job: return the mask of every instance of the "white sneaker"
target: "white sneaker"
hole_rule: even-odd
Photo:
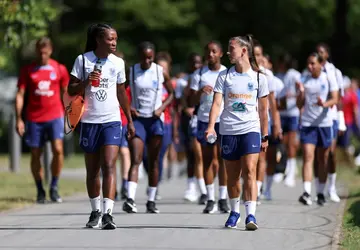
[[[285,186],[290,187],[295,187],[296,183],[294,178],[288,177],[286,178],[285,178],[284,182]]]
[[[360,166],[360,153],[354,160],[354,162],[357,168],[358,167]]]
[[[281,183],[279,182],[283,181],[284,177],[284,174],[282,173],[277,173],[273,175],[273,182],[276,183]]]
[[[185,193],[184,198],[185,200],[190,202],[194,202],[198,200],[198,198],[195,191],[193,190],[186,190]]]
[[[329,199],[333,202],[337,203],[341,201],[340,197],[337,195],[336,191],[332,191],[330,192],[329,193]]]

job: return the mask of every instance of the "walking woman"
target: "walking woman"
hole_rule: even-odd
[[[214,94],[213,90],[217,78],[220,72],[227,68],[221,64],[221,58],[223,54],[221,44],[212,40],[205,47],[205,52],[208,64],[195,71],[191,79],[189,99],[189,106],[193,107],[199,104],[197,115],[198,121],[198,129],[197,138],[201,145],[203,159],[204,175],[207,191],[207,203],[203,213],[213,213],[218,210],[215,201],[215,188],[214,179],[219,172],[219,194],[218,207],[221,213],[229,213],[227,202],[226,173],[223,161],[220,156],[220,143],[215,141],[210,143],[206,140],[205,131],[207,129],[209,121],[209,116]],[[217,117],[216,129],[218,130],[220,117]]]
[[[155,46],[149,42],[144,42],[139,45],[138,51],[140,62],[134,65],[130,69],[130,84],[132,99],[131,108],[131,112],[134,119],[134,125],[136,129],[135,137],[129,141],[129,145],[131,156],[131,164],[128,181],[128,198],[123,205],[123,210],[128,213],[137,213],[137,208],[135,202],[135,198],[138,179],[138,169],[143,159],[144,147],[146,144],[148,161],[148,200],[146,206],[146,213],[160,213],[156,206],[155,201],[159,176],[159,169],[158,167],[159,155],[162,143],[162,138],[164,134],[164,117],[163,113],[166,107],[173,101],[174,95],[174,91],[170,81],[169,75],[165,72],[161,66],[153,62],[155,57]],[[167,98],[162,102],[163,84],[168,94]]]
[[[315,151],[317,156],[318,163],[317,170],[319,181],[317,188],[317,203],[322,206],[325,202],[324,191],[327,175],[327,167],[330,149],[333,138],[333,119],[329,109],[338,102],[338,93],[339,89],[335,78],[322,71],[322,65],[323,59],[316,53],[312,53],[308,58],[308,70],[310,74],[304,77],[301,82],[296,84],[298,93],[297,100],[297,105],[299,109],[303,109],[301,117],[301,125],[300,138],[303,150],[303,177],[304,193],[300,196],[299,201],[305,205],[311,205],[311,189],[312,173]]]
[[[114,203],[116,187],[115,183],[116,179],[116,162],[119,150],[121,135],[121,121],[119,109],[119,104],[121,105],[128,120],[128,135],[130,139],[134,135],[135,131],[131,116],[129,104],[125,89],[125,68],[124,61],[120,58],[111,53],[116,50],[117,40],[117,33],[112,27],[106,24],[96,24],[89,27],[87,35],[87,40],[85,54],[79,55],[75,61],[71,74],[71,78],[68,88],[68,93],[70,96],[79,95],[83,95],[85,100],[85,111],[81,119],[80,128],[80,146],[85,152],[85,160],[87,175],[86,180],[87,188],[92,210],[89,220],[86,226],[92,228],[100,227],[100,221],[103,229],[115,229],[116,226],[113,220],[112,214]],[[103,209],[101,209],[100,190],[100,167],[102,171],[103,181],[102,185],[103,195]],[[101,210],[103,215],[101,220]]]
[[[240,218],[240,175],[244,180],[244,198],[246,214],[245,226],[247,230],[255,230],[259,228],[255,217],[257,194],[256,171],[260,151],[265,152],[268,146],[268,97],[269,92],[266,76],[260,72],[254,56],[252,37],[248,35],[244,37],[240,36],[231,38],[229,42],[229,50],[228,54],[231,62],[234,66],[227,70],[222,71],[219,75],[214,90],[215,94],[210,113],[210,121],[206,133],[208,139],[213,136],[218,134],[215,129],[215,124],[220,111],[224,99],[224,109],[220,118],[221,152],[221,156],[224,160],[228,178],[227,186],[231,207],[231,212],[225,224],[225,227],[232,228],[236,228]]]

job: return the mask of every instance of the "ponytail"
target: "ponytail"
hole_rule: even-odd
[[[100,37],[104,36],[106,30],[109,29],[113,29],[110,25],[106,24],[93,24],[88,28],[87,33],[87,39],[85,49],[85,54],[86,52],[95,51],[97,48],[97,43],[96,39]]]
[[[254,52],[254,42],[252,36],[253,35],[246,35],[246,37],[248,41],[249,45],[248,50],[250,64],[253,70],[257,72],[260,72],[260,69],[255,57]]]

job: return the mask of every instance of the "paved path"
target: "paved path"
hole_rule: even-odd
[[[187,204],[181,201],[186,180],[175,180],[163,183],[160,191],[163,199],[157,203],[161,213],[157,215],[145,214],[145,184],[140,185],[138,192],[138,214],[129,215],[122,212],[120,201],[116,204],[114,216],[119,229],[112,231],[105,231],[83,228],[88,219],[90,207],[86,195],[80,195],[66,199],[63,204],[56,204],[38,205],[22,210],[0,214],[0,249],[112,249],[143,250],[147,249],[172,250],[188,249],[195,250],[205,249],[218,250],[255,249],[331,249],[337,235],[336,231],[343,202],[339,204],[329,203],[324,207],[314,205],[307,207],[301,205],[296,201],[302,190],[299,181],[296,188],[289,189],[280,184],[274,184],[273,201],[268,202],[264,201],[257,209],[257,217],[260,229],[254,232],[244,231],[244,216],[237,230],[224,229],[223,225],[228,216],[221,214],[205,215],[201,213],[203,207],[195,204]],[[244,214],[244,209],[242,205],[240,213]]]

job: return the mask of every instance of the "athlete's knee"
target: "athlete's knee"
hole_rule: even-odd
[[[31,160],[34,161],[40,161],[41,156],[42,152],[41,148],[31,148]]]

